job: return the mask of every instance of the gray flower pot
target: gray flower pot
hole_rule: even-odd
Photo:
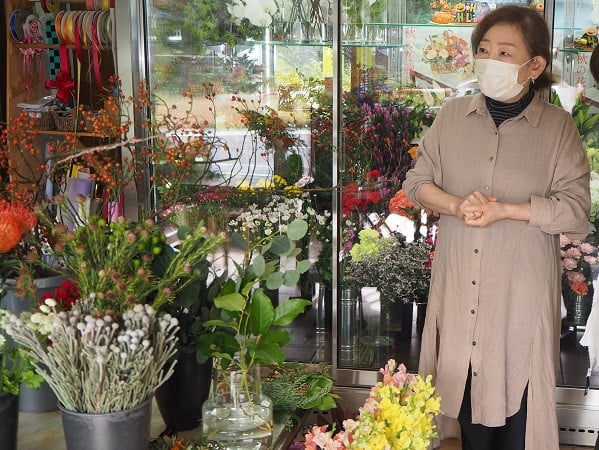
[[[5,450],[16,450],[17,446],[18,414],[18,397],[7,393],[0,393],[0,449]]]
[[[94,414],[78,413],[66,410],[59,404],[67,450],[113,450],[117,449],[138,450],[148,450],[150,442],[152,406],[152,395],[147,400],[135,407],[127,410],[104,414]]]

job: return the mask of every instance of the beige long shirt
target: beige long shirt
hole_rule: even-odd
[[[488,426],[502,426],[505,419],[518,411],[525,386],[529,384],[526,450],[555,450],[559,448],[554,396],[559,343],[561,275],[559,233],[565,233],[574,238],[584,238],[589,231],[588,216],[590,205],[589,182],[589,165],[576,128],[569,114],[536,96],[522,113],[496,127],[481,95],[451,99],[443,108],[422,141],[416,166],[409,171],[403,187],[408,198],[418,205],[418,190],[422,185],[433,183],[443,190],[459,197],[464,197],[476,190],[496,197],[501,203],[531,203],[530,221],[503,220],[484,228],[469,227],[454,216],[442,215],[432,272],[430,293],[420,358],[419,372],[433,375],[440,395],[443,415],[456,419],[461,405],[469,364],[472,364],[472,421]]]

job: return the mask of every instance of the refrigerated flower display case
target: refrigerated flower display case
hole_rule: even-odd
[[[553,71],[558,77],[555,91],[562,107],[574,107],[578,96],[590,105],[584,113],[593,114],[599,98],[587,65],[596,40],[599,6],[595,0],[521,1],[382,0],[358,1],[339,0],[181,1],[146,0],[131,9],[133,80],[148,79],[155,92],[169,104],[184,105],[192,94],[197,114],[205,118],[205,127],[219,141],[205,171],[188,185],[191,206],[204,190],[235,192],[224,201],[212,204],[232,217],[292,198],[298,215],[316,216],[303,251],[316,268],[275,294],[279,303],[298,294],[313,300],[313,306],[293,330],[287,358],[330,363],[337,388],[357,391],[375,384],[379,368],[392,358],[405,363],[409,371],[417,371],[422,326],[427,308],[426,288],[438,230],[436,215],[418,209],[402,196],[402,184],[417,155],[417,145],[446,99],[477,92],[470,36],[478,21],[493,8],[506,4],[520,4],[544,14],[553,36]],[[557,376],[561,441],[565,443],[590,443],[599,427],[593,411],[599,403],[599,379],[591,372],[589,394],[584,396],[589,362],[586,348],[578,343],[584,328],[563,328],[559,369]],[[382,284],[393,274],[395,284],[420,286],[391,296]],[[376,255],[378,276],[358,277],[355,270],[374,270],[374,266],[359,263]],[[271,223],[284,225],[286,212],[274,209]],[[388,245],[391,241],[404,260],[390,258]],[[599,147],[591,129],[585,145]],[[413,271],[397,271],[409,260]]]

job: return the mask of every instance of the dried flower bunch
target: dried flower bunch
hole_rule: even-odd
[[[560,235],[560,240],[562,267],[562,277],[565,282],[561,284],[568,286],[574,293],[582,296],[586,296],[592,288],[592,280],[591,265],[596,264],[598,250],[595,245],[577,240],[572,241],[566,235]]]
[[[0,281],[14,277],[18,271],[21,261],[25,259],[28,253],[28,249],[23,239],[37,224],[37,219],[34,213],[27,208],[18,205],[0,201],[0,234],[2,237],[0,244]]]
[[[374,450],[397,449],[426,450],[432,438],[437,436],[433,420],[440,410],[440,398],[435,392],[431,375],[425,377],[408,373],[404,365],[390,359],[384,368],[379,370],[383,375],[383,381],[379,382],[373,387],[356,420],[348,419],[343,422],[343,429],[333,435],[334,430],[327,431],[328,425],[314,427],[306,436],[304,445],[306,450],[329,449],[365,449]]]
[[[69,311],[56,312],[54,300],[48,299],[42,313],[53,316],[53,324],[47,335],[40,333],[41,328],[27,318],[29,313],[23,313],[22,319],[12,315],[5,327],[7,332],[23,349],[30,358],[37,371],[48,383],[57,396],[62,406],[68,410],[86,413],[105,413],[124,410],[136,406],[147,398],[172,374],[174,362],[167,363],[176,353],[178,322],[168,315],[159,316],[151,306],[137,304],[119,317],[93,314],[93,297],[79,302]]]

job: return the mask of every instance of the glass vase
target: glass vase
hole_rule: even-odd
[[[587,295],[581,295],[576,293],[571,289],[563,291],[564,299],[564,303],[567,311],[567,315],[565,321],[567,325],[574,326],[585,326],[590,313],[593,299],[593,292],[591,289]]]
[[[203,433],[208,440],[217,443],[226,450],[265,450],[270,448],[272,444],[273,422],[273,410],[272,401],[261,392],[260,365],[254,365],[244,372],[236,368],[224,370],[213,368],[210,397],[204,403],[202,408],[203,426]]]

